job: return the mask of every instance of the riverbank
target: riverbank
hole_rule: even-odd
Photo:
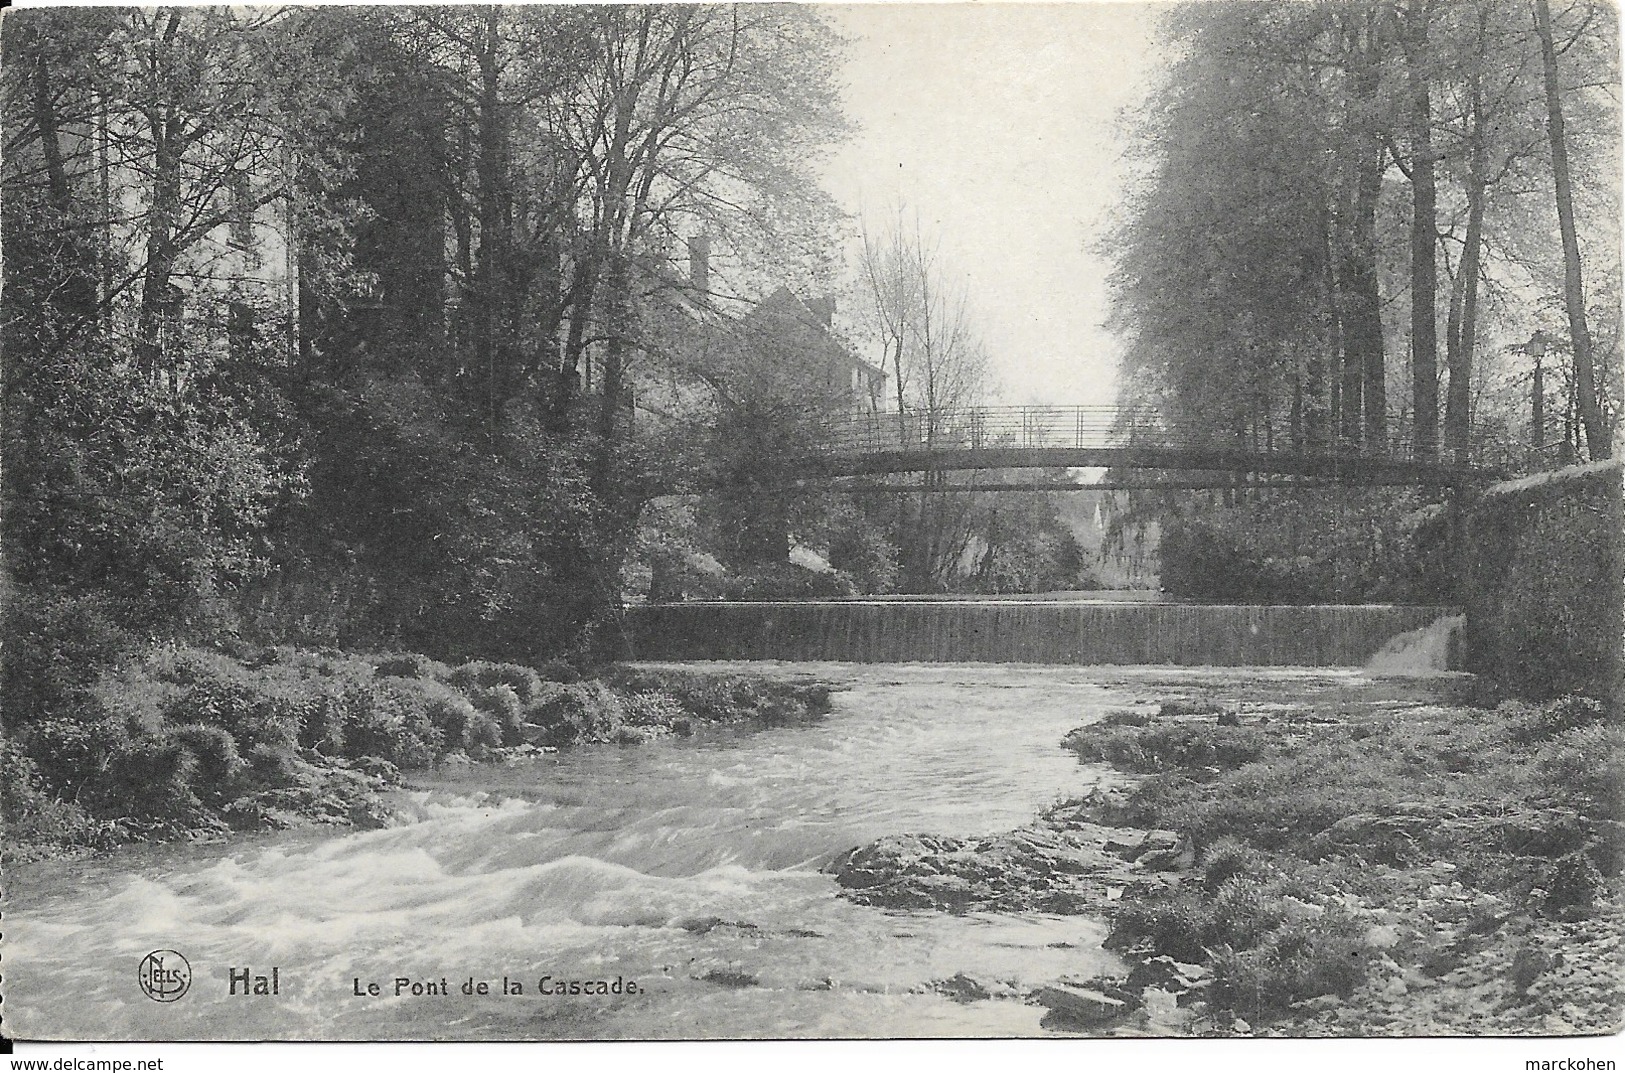
[[[1574,697],[1542,706],[1471,707],[1450,694],[1467,685],[1459,680],[1420,694],[1402,690],[1296,696],[1229,685],[1114,712],[1067,735],[1064,746],[1110,773],[1106,785],[1048,810],[1022,830],[982,839],[884,838],[831,865],[846,898],[892,908],[1093,914],[1113,924],[1106,943],[1130,968],[1119,976],[1056,980],[1026,997],[1049,1008],[1051,1027],[1094,1034],[1285,1035],[1576,1034],[1618,1031],[1625,999],[1620,973],[1622,824],[1619,796],[1625,732],[1594,702]],[[976,999],[992,992],[983,983],[960,981],[956,993]]]
[[[402,784],[402,772],[469,763],[510,761],[589,744],[635,745],[668,735],[688,736],[710,727],[743,722],[777,725],[822,715],[829,707],[829,689],[818,683],[662,668],[601,667],[587,676],[567,663],[534,666],[476,661],[453,667],[418,655],[341,653],[276,647],[227,653],[166,644],[136,663],[103,675],[61,716],[7,728],[0,786],[6,832],[0,858],[10,862],[74,856],[132,842],[213,841],[236,832],[322,825],[376,828],[393,822],[384,792]]]

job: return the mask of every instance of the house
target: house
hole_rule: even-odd
[[[689,239],[686,278],[668,277],[658,308],[648,311],[654,333],[664,341],[665,360],[644,364],[633,379],[637,410],[650,417],[692,416],[723,398],[738,403],[779,399],[794,402],[807,413],[876,413],[883,406],[887,374],[858,356],[834,331],[834,297],[802,298],[783,285],[734,314],[711,292],[710,241],[704,234]]]
[[[860,358],[833,333],[834,300],[832,296],[806,301],[782,285],[752,307],[740,320],[745,333],[755,341],[762,360],[792,363],[812,390],[827,406],[872,414],[881,408],[887,376],[884,371]]]

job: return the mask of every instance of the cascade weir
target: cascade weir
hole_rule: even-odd
[[[994,662],[1003,663],[1234,666],[1363,666],[1392,638],[1459,612],[1448,607],[1365,605],[1209,605],[1061,601],[933,600],[929,601],[839,600],[790,602],[696,602],[628,607],[626,623],[634,657],[641,660],[755,660],[879,662]]]

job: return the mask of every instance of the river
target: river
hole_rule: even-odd
[[[751,671],[815,675],[838,686],[831,715],[809,726],[731,731],[634,747],[588,747],[518,764],[469,766],[419,774],[395,800],[407,823],[374,832],[300,831],[205,846],[135,847],[89,860],[13,867],[4,896],[7,1030],[27,1039],[307,1039],[1039,1036],[1041,1009],[1014,998],[961,1004],[925,988],[960,971],[1027,989],[1067,973],[1094,974],[1116,968],[1099,919],[891,912],[849,904],[821,868],[837,853],[887,833],[984,834],[1019,826],[1055,799],[1085,790],[1097,774],[1057,746],[1064,733],[1113,707],[1245,680],[1254,689],[1342,689],[1356,672],[948,665],[749,664]],[[178,1001],[154,1002],[137,987],[137,967],[148,952],[166,949],[185,954],[193,982]],[[550,990],[569,980],[620,981],[621,994],[538,994],[543,976]],[[232,970],[266,978],[276,968],[276,995],[230,994]],[[524,991],[502,995],[504,978]]]

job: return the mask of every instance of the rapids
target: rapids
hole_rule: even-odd
[[[975,665],[749,665],[754,672],[815,675],[838,686],[831,715],[807,726],[721,732],[701,739],[584,748],[522,763],[420,772],[395,802],[406,823],[379,831],[296,831],[217,845],[131,848],[90,860],[17,866],[6,879],[4,952],[8,1033],[27,1039],[420,1039],[1039,1035],[1042,1010],[1014,998],[959,1004],[924,987],[960,972],[1029,989],[1067,973],[1096,974],[1117,966],[1100,945],[1105,923],[1091,918],[888,912],[847,903],[821,868],[837,853],[884,834],[910,831],[963,836],[1013,829],[1055,799],[1085,790],[1097,774],[1057,746],[1065,732],[1114,708],[1197,682],[1198,671]],[[136,984],[142,957],[161,948],[184,953],[193,974],[189,992],[174,1002],[151,1001]],[[1352,672],[1252,671],[1222,674],[1333,689]],[[540,979],[621,982],[621,994],[538,994]],[[276,967],[277,995],[229,994],[232,970],[266,977]],[[445,986],[445,994],[395,994],[395,979]],[[487,983],[491,994],[463,994],[468,980]],[[501,995],[503,977],[523,985],[523,994]]]

